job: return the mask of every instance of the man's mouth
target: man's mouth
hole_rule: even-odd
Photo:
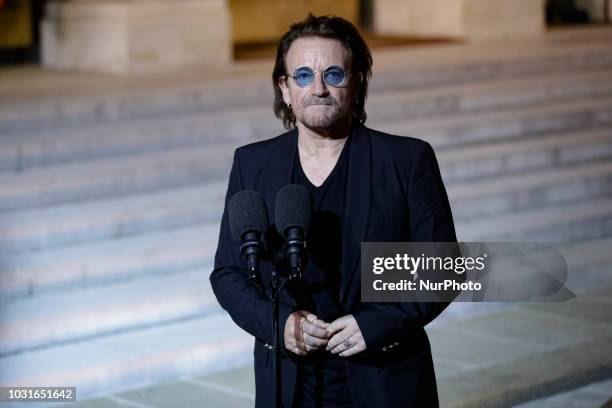
[[[333,105],[334,103],[334,101],[327,99],[323,99],[319,100],[314,100],[306,101],[304,105],[306,106],[319,105]]]

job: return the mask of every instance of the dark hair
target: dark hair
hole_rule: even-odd
[[[295,127],[296,119],[290,107],[285,104],[278,82],[281,77],[287,75],[286,56],[290,47],[296,39],[306,37],[321,37],[340,41],[350,54],[351,62],[351,77],[359,80],[351,82],[356,85],[357,97],[352,106],[352,117],[361,123],[365,123],[367,117],[364,107],[367,94],[368,83],[371,76],[372,58],[370,50],[354,25],[345,19],[334,16],[315,16],[310,13],[305,20],[291,25],[289,31],[283,35],[278,46],[275,65],[272,77],[275,95],[274,110],[276,117],[283,120],[284,128],[289,129]]]

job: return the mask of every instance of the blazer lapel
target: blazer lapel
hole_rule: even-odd
[[[294,129],[280,137],[278,142],[274,147],[268,158],[267,163],[262,171],[258,181],[257,189],[262,195],[267,205],[269,222],[271,226],[275,221],[275,200],[277,191],[286,185],[290,184],[292,171],[294,164],[295,154],[297,143],[297,130]]]
[[[365,241],[370,217],[370,210],[372,198],[371,175],[371,153],[370,136],[367,128],[360,124],[354,126],[350,148],[345,215],[342,239],[342,261],[341,265],[342,275],[342,281],[340,295],[340,301],[346,311],[350,310],[355,301],[354,297],[349,296],[352,287],[360,282],[359,276],[360,272],[357,268],[360,258],[360,242]]]

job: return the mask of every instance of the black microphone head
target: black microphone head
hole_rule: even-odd
[[[244,234],[250,231],[258,231],[263,235],[268,226],[268,217],[265,202],[261,194],[255,191],[245,190],[232,195],[228,205],[228,215],[231,233],[233,238],[238,241],[242,241]]]
[[[275,222],[277,230],[281,235],[285,236],[288,228],[297,227],[307,231],[311,222],[312,214],[312,193],[308,188],[302,185],[294,184],[290,184],[279,190],[276,196],[275,203]]]

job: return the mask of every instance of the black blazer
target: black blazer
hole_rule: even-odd
[[[351,134],[347,195],[342,252],[342,281],[340,299],[345,313],[354,315],[365,339],[367,351],[346,359],[351,394],[358,407],[434,407],[438,405],[436,383],[429,343],[424,327],[446,307],[446,303],[360,303],[360,241],[456,241],[452,215],[433,149],[428,143],[414,138],[394,136],[355,125]],[[227,204],[232,195],[241,190],[256,190],[265,198],[272,226],[276,192],[290,183],[298,131],[294,130],[271,139],[247,145],[236,150],[230,176],[214,267],[210,280],[218,301],[240,327],[255,337],[256,407],[271,407],[273,403],[272,311],[269,293],[261,293],[248,280],[244,261],[240,259],[239,243],[232,239],[228,223]],[[282,394],[284,407],[291,407],[300,357],[283,348],[281,359],[282,371]],[[285,290],[280,297],[280,334],[289,315],[298,308],[295,300]],[[267,288],[272,267],[269,262],[262,262],[260,272]]]

